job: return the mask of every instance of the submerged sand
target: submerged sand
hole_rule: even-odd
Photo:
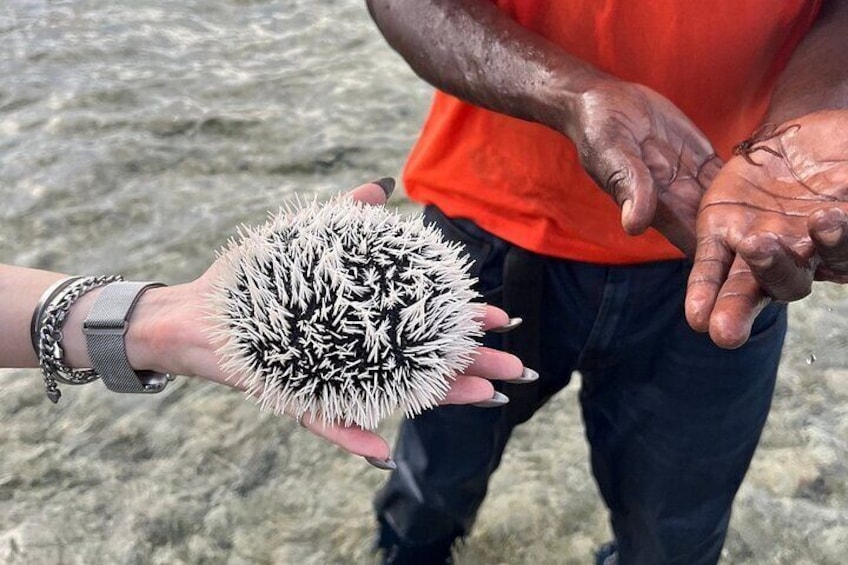
[[[292,564],[373,563],[370,499],[386,475],[314,437],[290,421],[259,413],[255,405],[237,392],[181,377],[164,395],[145,398],[107,394],[99,384],[68,390],[57,407],[47,402],[36,371],[11,371],[0,374],[0,445],[0,562],[11,564]],[[828,366],[827,350],[818,350],[815,363],[802,354],[785,355],[774,407],[760,448],[738,498],[723,564],[841,564],[848,549],[848,369]],[[591,478],[576,396],[579,379],[516,432],[471,536],[459,553],[459,564],[588,564],[595,547],[610,537],[605,513]],[[806,352],[797,342],[805,327],[828,328],[810,344],[845,340],[830,333],[843,329],[844,290],[824,286],[814,307],[810,301],[793,310],[789,351]],[[388,437],[395,433],[397,417],[381,428]]]

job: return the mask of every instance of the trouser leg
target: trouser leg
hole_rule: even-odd
[[[594,474],[610,511],[621,565],[704,565],[717,563],[729,523],[732,502],[753,455],[769,409],[786,326],[786,307],[772,305],[759,316],[748,344],[731,352],[714,346],[706,335],[694,333],[684,321],[682,302],[687,270],[676,272],[673,262],[664,270],[635,273],[623,268],[617,289],[610,292],[610,301],[630,305],[626,310],[612,303],[610,310],[623,312],[623,317],[594,336],[580,365],[584,380],[581,397]]]
[[[502,410],[470,407],[442,407],[403,424],[393,456],[398,466],[376,499],[375,506],[381,525],[381,546],[388,551],[401,551],[405,557],[388,561],[394,563],[444,563],[455,539],[466,534],[486,493],[489,477],[498,464],[510,431]]]
[[[380,543],[389,563],[443,563],[454,540],[468,533],[487,491],[489,477],[499,464],[504,449],[514,426],[526,420],[553,394],[567,384],[576,355],[568,363],[560,353],[557,366],[536,366],[542,377],[532,385],[497,384],[497,388],[511,398],[509,404],[502,408],[486,409],[469,406],[442,407],[403,423],[393,456],[398,466],[376,498],[375,507],[381,527]],[[516,353],[531,367],[532,360],[545,365],[538,354],[540,338],[547,335],[537,307],[545,301],[544,267],[540,258],[511,247],[485,233],[473,232],[478,239],[466,246],[471,250],[487,302],[504,306],[510,314],[524,317],[524,324],[509,336],[508,349]],[[442,226],[447,234],[462,238],[475,226],[452,223]],[[494,347],[502,347],[501,336],[488,335],[485,344]],[[465,232],[456,235],[459,227]]]

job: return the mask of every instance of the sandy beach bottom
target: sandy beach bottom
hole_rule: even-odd
[[[373,563],[371,496],[385,478],[385,474],[317,439],[289,421],[263,414],[239,393],[183,378],[160,397],[143,398],[105,394],[99,384],[68,391],[56,408],[45,400],[36,371],[3,373],[0,383],[3,453],[0,474],[0,562],[11,564],[320,564]],[[768,428],[737,502],[723,564],[841,564],[848,548],[848,471],[843,450],[848,431],[848,370],[828,369],[813,378],[792,370],[790,358],[781,378]],[[472,536],[459,551],[459,564],[589,564],[594,548],[611,536],[591,475],[576,396],[579,377],[530,422],[518,429],[496,475]],[[836,426],[825,430],[814,424],[826,411],[830,422],[837,411]],[[381,428],[392,439],[398,422],[396,417]]]

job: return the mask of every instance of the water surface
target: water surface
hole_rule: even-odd
[[[50,1],[3,0],[0,13],[0,261],[67,272],[113,273],[177,283],[201,274],[238,223],[255,223],[293,195],[326,197],[367,180],[398,173],[425,113],[430,92],[380,38],[362,2],[352,0],[204,1],[122,0]],[[67,391],[58,407],[46,401],[37,371],[6,371],[0,377],[0,562],[19,564],[91,563],[257,563],[308,564],[372,562],[370,496],[386,476],[311,436],[289,422],[261,414],[238,393],[186,379],[154,398],[109,395],[97,384]],[[848,301],[843,288],[822,284],[813,296],[792,309],[791,326],[772,414],[760,448],[739,497],[724,560],[725,564],[841,564],[848,550]],[[515,435],[459,563],[589,564],[593,548],[609,536],[606,518],[589,473],[574,384]],[[384,425],[385,435],[393,438],[397,419]]]

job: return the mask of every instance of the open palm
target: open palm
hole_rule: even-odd
[[[209,317],[207,298],[211,293],[220,265],[219,259],[200,277],[190,283],[150,290],[146,295],[163,314],[156,317],[158,326],[147,333],[157,336],[158,343],[152,348],[159,353],[144,366],[160,371],[202,378],[244,390],[240,375],[228,374],[221,369],[217,346],[210,337],[213,324]],[[480,346],[473,363],[461,375],[454,375],[450,388],[439,404],[468,404],[489,400],[494,396],[494,389],[491,380],[527,380],[521,361],[513,355]],[[301,424],[312,432],[352,453],[383,461],[389,458],[390,450],[385,440],[376,433],[356,426],[331,425],[316,418],[304,418]],[[503,328],[511,321],[506,313],[498,308],[481,305],[480,320],[484,330]],[[349,194],[351,198],[372,205],[382,205],[387,198],[380,186],[372,183],[357,188]]]
[[[848,241],[846,235],[848,204],[848,111],[825,111],[807,115],[782,125],[767,128],[737,151],[738,155],[727,163],[704,195],[697,223],[697,250],[686,299],[687,318],[695,330],[709,331],[716,344],[725,347],[737,347],[747,340],[753,320],[771,298],[788,301],[799,299],[809,294],[813,279],[848,282]]]

